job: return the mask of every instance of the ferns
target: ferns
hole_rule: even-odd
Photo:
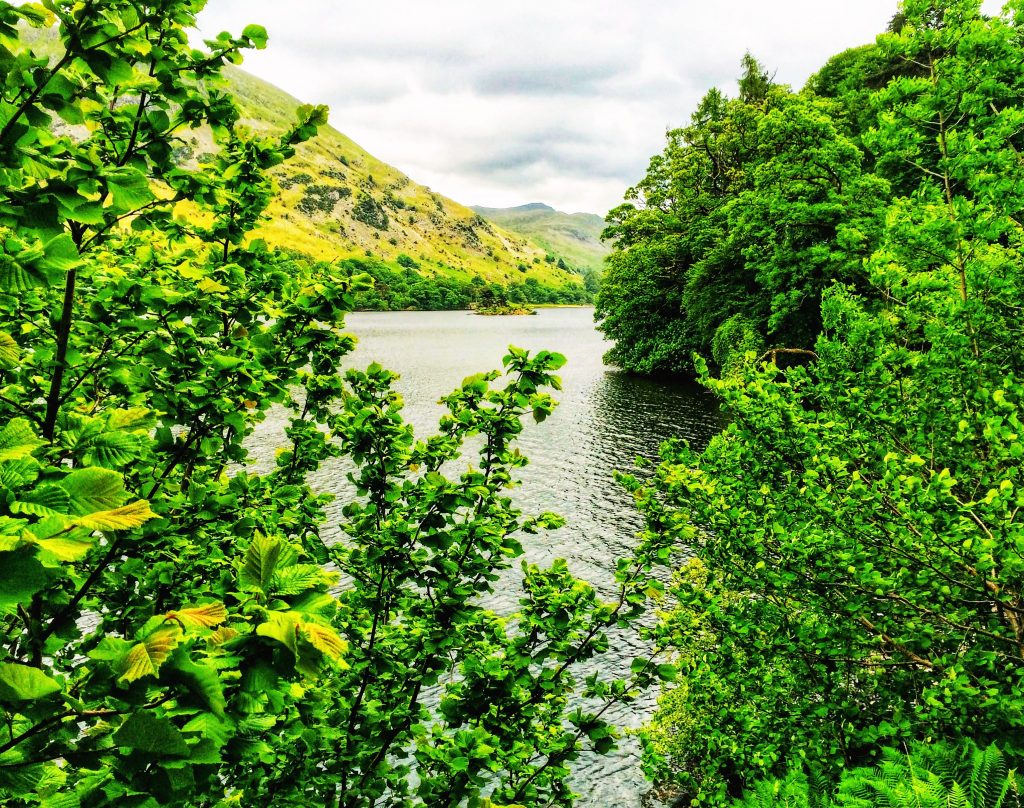
[[[810,782],[801,770],[792,771],[784,779],[759,782],[739,800],[734,802],[735,808],[913,808],[1024,808],[1024,779],[1009,768],[1002,752],[994,744],[983,749],[968,741],[958,745],[950,744],[916,745],[908,752],[891,748],[884,748],[879,766],[850,769],[844,773],[837,789],[833,791],[823,784]]]

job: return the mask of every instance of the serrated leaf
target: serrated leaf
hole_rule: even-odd
[[[0,432],[0,461],[17,460],[29,455],[44,442],[37,437],[28,421],[22,418],[16,418],[9,421]]]
[[[242,566],[239,572],[239,583],[242,588],[257,588],[265,592],[269,592],[269,587],[282,552],[282,543],[279,539],[258,535],[253,540],[245,553]]]
[[[301,625],[301,631],[306,640],[319,651],[333,661],[339,661],[348,648],[347,643],[331,628],[304,621]]]
[[[9,460],[5,462],[0,462],[0,488],[12,490],[24,487],[32,483],[37,479],[39,466],[34,458],[29,457],[18,460]]]
[[[182,680],[189,690],[199,697],[216,716],[223,716],[226,702],[223,692],[223,687],[216,669],[208,666],[195,663],[186,654],[179,651],[173,657],[166,670],[170,672],[171,677]]]
[[[179,756],[188,754],[188,748],[181,733],[167,718],[156,716],[149,712],[142,711],[132,714],[111,738],[114,745],[133,749],[157,755]]]
[[[7,332],[0,332],[0,368],[10,369],[17,366],[20,359],[20,348],[15,340]]]
[[[36,541],[52,538],[75,530],[77,535],[83,532],[75,529],[71,523],[69,517],[62,514],[50,515],[30,525],[27,530]]]
[[[126,409],[113,410],[108,417],[108,427],[113,430],[131,431],[138,430],[148,430],[155,424],[155,414],[149,409],[142,407],[134,407]]]
[[[131,651],[133,645],[128,641],[118,637],[104,637],[97,645],[94,649],[88,652],[87,656],[92,659],[114,662],[119,662],[125,659]]]
[[[147,521],[158,516],[150,510],[148,501],[140,500],[115,509],[93,513],[80,517],[74,521],[82,527],[92,530],[125,530],[139,527]]]
[[[242,36],[252,41],[253,45],[256,49],[265,49],[268,38],[267,30],[263,26],[255,24],[250,24],[243,29]]]
[[[26,265],[5,254],[0,254],[0,290],[10,292],[18,293],[49,285],[48,281],[43,272],[32,266]]]
[[[277,724],[277,718],[273,715],[256,713],[248,716],[239,721],[238,728],[241,734],[262,733],[271,729]]]
[[[180,632],[176,627],[157,631],[133,647],[124,662],[124,669],[119,681],[124,682],[132,682],[149,675],[157,675],[160,668],[180,641]]]
[[[182,728],[183,733],[197,733],[211,740],[219,747],[224,745],[231,736],[231,723],[229,719],[215,716],[209,713],[199,713]]]
[[[11,552],[0,553],[0,613],[14,611],[18,605],[28,604],[36,593],[46,586],[49,580],[49,574],[45,568],[35,557],[35,548],[23,547]]]
[[[55,556],[60,562],[75,562],[86,556],[95,547],[95,541],[88,537],[76,537],[69,535],[37,540],[36,545]]]
[[[286,596],[296,595],[319,586],[329,586],[336,582],[338,576],[327,572],[317,565],[296,564],[282,569],[275,574],[271,588],[275,594]]]
[[[70,512],[74,515],[93,515],[100,512],[119,507],[124,501],[126,497],[123,480],[120,474],[110,470],[97,468],[86,468],[73,471],[61,481],[61,485],[70,496]]]
[[[80,808],[81,804],[80,798],[78,794],[74,792],[60,792],[46,797],[39,803],[39,808]]]
[[[65,516],[70,508],[70,497],[64,488],[58,485],[49,484],[40,486],[24,493],[22,499],[12,502],[9,507],[12,513],[42,516]]]
[[[204,278],[197,283],[197,285],[200,291],[206,294],[215,294],[223,293],[228,291],[228,287],[210,278]]]
[[[166,618],[179,621],[187,628],[192,627],[210,628],[224,622],[227,618],[227,611],[223,603],[215,602],[194,607],[190,607],[166,613]]]
[[[266,621],[257,626],[256,634],[273,639],[285,645],[293,654],[298,655],[297,637],[299,618],[294,613],[270,612]]]
[[[9,506],[11,513],[22,515],[29,515],[43,517],[61,516],[62,514],[55,510],[39,503],[19,501],[12,501]]]
[[[65,273],[81,264],[81,257],[74,241],[69,234],[64,233],[50,240],[44,247],[44,256],[34,263],[47,274]]]
[[[75,449],[83,464],[111,469],[122,468],[140,456],[143,442],[140,436],[124,432],[111,431],[92,436],[78,443]]]
[[[222,626],[212,633],[207,639],[208,646],[218,646],[230,641],[240,635],[239,631],[231,627],[226,626]]]
[[[0,700],[7,701],[32,701],[41,699],[59,692],[61,688],[60,684],[35,667],[13,663],[0,663]]]
[[[153,192],[145,175],[140,172],[132,170],[120,170],[115,177],[107,177],[107,186],[113,206],[119,211],[126,212],[137,210],[155,199]]]

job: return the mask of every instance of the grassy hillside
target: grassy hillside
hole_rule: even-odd
[[[477,276],[500,286],[528,283],[553,288],[582,285],[580,276],[545,260],[552,248],[497,226],[472,210],[418,184],[398,170],[378,160],[336,129],[327,125],[315,139],[300,145],[294,158],[274,171],[280,190],[268,209],[268,220],[255,234],[276,246],[295,250],[317,260],[376,257],[396,270],[466,282]],[[271,84],[229,64],[222,72],[242,111],[245,124],[255,131],[281,132],[293,122],[300,101]],[[180,154],[185,161],[200,160],[214,149],[210,131],[198,130],[185,135]],[[35,50],[56,60],[63,51],[55,31],[25,28],[22,34]],[[564,260],[575,267],[568,252]]]
[[[580,283],[578,276],[544,261],[548,248],[491,223],[471,210],[416,183],[398,170],[378,160],[333,127],[324,127],[315,139],[301,146],[294,158],[275,172],[281,189],[269,211],[271,218],[258,234],[271,243],[326,260],[371,255],[390,263],[415,266],[420,274],[469,279],[475,275],[502,285],[533,279],[549,287]],[[255,129],[281,130],[292,121],[299,101],[270,84],[230,65],[225,72],[249,125]],[[193,145],[199,151],[204,146],[198,139]]]
[[[585,213],[565,214],[540,202],[509,208],[492,208],[473,206],[473,210],[488,220],[505,229],[531,240],[544,248],[552,255],[563,258],[572,268],[601,270],[604,258],[610,251],[610,246],[601,242],[600,235],[605,226],[603,218],[595,214]]]

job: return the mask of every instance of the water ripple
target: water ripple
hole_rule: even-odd
[[[525,429],[520,447],[530,460],[513,495],[526,514],[551,509],[567,519],[566,527],[524,539],[528,560],[542,565],[564,557],[574,574],[591,582],[604,594],[611,592],[615,559],[628,553],[642,524],[629,495],[612,478],[616,471],[632,471],[637,457],[656,459],[659,444],[670,437],[681,437],[700,447],[719,426],[712,397],[693,384],[636,378],[604,365],[601,358],[608,346],[593,326],[591,309],[543,309],[534,317],[482,317],[462,312],[354,313],[346,324],[360,342],[346,364],[361,368],[374,361],[400,374],[397,388],[405,400],[405,415],[422,437],[430,433],[444,409],[436,402],[471,374],[499,367],[507,346],[558,351],[567,356],[558,408],[545,423]],[[583,796],[579,804],[596,808],[636,808],[651,804],[640,768],[636,738],[626,738],[618,752],[607,756],[586,755],[576,765],[573,786]],[[627,672],[632,658],[646,650],[636,636],[622,633],[613,639],[611,652],[592,663],[606,673]],[[338,515],[350,488],[345,476],[349,468],[337,462],[323,469],[315,481],[318,487],[339,495],[331,512]],[[268,419],[252,443],[257,462],[270,460],[282,433],[280,417]],[[654,693],[634,705],[620,708],[611,716],[619,726],[637,728],[654,707]],[[485,600],[490,609],[507,612],[517,608],[518,588],[512,579]]]

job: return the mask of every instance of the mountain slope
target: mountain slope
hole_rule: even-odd
[[[324,126],[316,138],[300,145],[294,158],[272,172],[278,180],[279,192],[269,207],[266,223],[255,233],[274,246],[294,250],[312,258],[327,261],[352,257],[375,257],[398,269],[467,282],[475,276],[499,285],[518,284],[531,280],[549,288],[582,285],[579,275],[544,260],[550,248],[495,225],[470,209],[417,184],[398,170],[377,159],[333,127]],[[279,133],[292,124],[301,102],[273,85],[237,67],[226,64],[222,73],[243,114],[243,122],[256,132]],[[200,161],[214,149],[210,130],[200,129],[185,133],[179,152],[183,162]],[[37,52],[55,60],[64,52],[54,29],[23,28],[19,31]]]
[[[543,247],[552,255],[563,258],[572,268],[601,270],[604,258],[610,251],[610,246],[601,242],[600,235],[605,226],[603,218],[595,214],[585,213],[566,214],[541,203],[533,203],[511,208],[491,208],[472,205],[473,210],[491,222],[531,240]]]
[[[477,274],[492,283],[507,284],[532,278],[549,287],[580,283],[577,275],[545,262],[546,247],[492,224],[470,209],[417,184],[401,172],[373,157],[338,130],[326,125],[317,137],[299,147],[294,158],[275,171],[281,190],[269,209],[270,220],[258,233],[270,243],[325,260],[369,255],[408,266],[410,257],[420,273],[468,279]],[[240,69],[229,66],[223,71],[250,127],[260,130],[280,131],[290,124],[300,102],[272,85]]]

